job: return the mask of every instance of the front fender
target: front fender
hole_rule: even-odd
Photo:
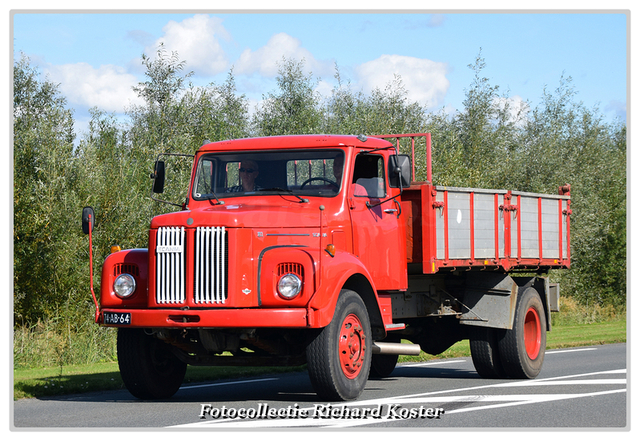
[[[314,256],[305,248],[301,248],[296,245],[277,245],[263,249],[260,253],[258,267],[258,306],[275,307],[303,307],[308,304],[315,290],[315,280]],[[303,282],[302,293],[292,300],[283,299],[278,295],[276,286],[280,277],[287,273],[296,274]]]
[[[350,253],[338,251],[333,258],[327,255],[323,256],[320,270],[321,274],[318,288],[308,305],[309,315],[309,326],[318,328],[327,326],[333,317],[340,292],[343,288],[348,287],[358,293],[364,300],[369,310],[370,317],[381,317],[380,307],[377,299],[375,287],[368,270],[358,258]]]
[[[100,303],[102,307],[115,307],[138,308],[147,307],[148,277],[148,249],[131,249],[121,251],[111,254],[106,258],[102,268],[101,289]],[[113,283],[116,277],[122,273],[128,273],[135,277],[136,283],[136,291],[132,296],[126,299],[122,299],[115,294],[113,290]]]

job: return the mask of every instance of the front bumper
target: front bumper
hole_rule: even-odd
[[[309,312],[306,308],[250,309],[221,309],[191,310],[167,309],[118,309],[108,308],[101,311],[100,324],[104,326],[116,327],[155,328],[262,328],[266,327],[285,328],[304,328],[309,327]],[[109,313],[115,313],[119,314],[130,313],[130,321],[126,324],[119,324],[105,323],[104,316]]]

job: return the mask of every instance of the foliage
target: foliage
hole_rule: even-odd
[[[554,192],[554,185],[571,184],[571,228],[572,270],[560,274],[564,290],[585,303],[624,305],[626,301],[626,137],[626,127],[622,124],[606,124],[595,110],[585,109],[583,105],[573,101],[574,92],[570,78],[562,78],[559,86],[553,94],[544,91],[543,104],[533,112],[526,127],[522,145],[526,147],[518,152],[517,159],[520,172],[522,191]]]
[[[616,306],[611,304],[605,305],[600,305],[593,303],[589,305],[581,304],[575,296],[560,296],[560,313],[552,313],[552,326],[567,326],[598,323],[603,323],[619,321],[624,321],[626,317],[626,305]]]
[[[468,66],[474,73],[472,86],[466,93],[463,109],[449,118],[444,115],[433,115],[430,121],[430,130],[433,134],[434,152],[434,182],[443,185],[488,188],[502,188],[511,186],[510,178],[517,166],[514,160],[514,154],[521,142],[521,129],[528,108],[526,102],[519,106],[514,105],[505,97],[499,95],[499,87],[490,84],[489,79],[482,76],[485,62],[479,54],[474,63]]]
[[[90,205],[96,208],[98,234],[94,235],[95,281],[99,283],[99,266],[113,243],[125,248],[146,246],[148,224],[153,215],[176,209],[151,201],[149,176],[159,153],[192,154],[203,142],[250,136],[313,133],[379,134],[431,132],[433,141],[433,181],[439,185],[509,189],[553,194],[561,184],[572,184],[572,270],[552,274],[562,282],[563,292],[584,304],[618,307],[626,305],[626,124],[605,122],[598,109],[588,109],[576,101],[570,77],[562,77],[556,90],[543,90],[541,104],[531,110],[528,103],[515,104],[484,76],[485,62],[480,53],[469,67],[474,75],[461,110],[454,113],[430,112],[412,100],[399,75],[384,87],[368,93],[357,90],[335,69],[336,86],[325,99],[316,90],[320,81],[304,71],[304,60],[282,59],[274,90],[268,92],[252,114],[246,97],[238,93],[232,70],[223,84],[196,87],[189,83],[190,73],[182,73],[185,63],[160,45],[155,58],[142,57],[147,79],[134,88],[144,103],[125,110],[129,120],[123,123],[100,109],[92,109],[88,132],[75,142],[72,113],[56,85],[41,77],[24,56],[14,64],[13,150],[14,170],[14,318],[16,329],[33,334],[43,322],[58,350],[55,364],[71,359],[75,337],[91,328],[93,304],[89,296],[88,244],[79,227],[81,207]],[[166,194],[181,203],[185,195],[188,172]],[[425,180],[424,152],[418,148],[418,180]],[[401,150],[407,153],[408,145],[401,143]]]
[[[75,296],[80,279],[77,273],[79,257],[77,236],[69,234],[67,227],[77,215],[77,190],[78,181],[73,150],[73,120],[71,111],[66,109],[66,101],[58,92],[56,85],[48,81],[40,82],[36,71],[28,65],[28,59],[23,57],[14,67],[14,203],[13,211],[14,217],[14,311],[18,320],[32,322],[43,316],[56,313],[69,301],[78,300]]]
[[[324,114],[323,131],[327,133],[379,135],[397,133],[420,132],[424,127],[425,119],[425,109],[416,102],[411,102],[401,77],[397,76],[383,89],[375,88],[370,95],[365,95],[362,91],[354,92],[351,88],[350,82],[344,83],[337,66],[335,76],[337,83],[324,106]]]
[[[283,59],[280,65],[277,78],[278,92],[270,92],[265,95],[263,102],[256,110],[253,120],[256,134],[262,136],[317,133],[321,126],[321,111],[319,107],[319,97],[314,90],[314,84],[311,74],[304,74],[302,70],[304,65],[304,60],[299,61]]]

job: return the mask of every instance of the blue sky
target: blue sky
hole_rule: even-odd
[[[232,67],[239,91],[249,98],[253,109],[265,94],[274,90],[278,62],[285,58],[305,59],[306,69],[319,79],[318,92],[327,95],[335,84],[334,73],[337,64],[343,80],[349,80],[353,89],[368,92],[375,87],[384,88],[396,73],[400,75],[409,97],[435,111],[443,109],[450,113],[462,109],[466,91],[472,84],[473,73],[468,67],[480,53],[486,63],[484,75],[514,102],[527,101],[535,108],[546,88],[552,91],[558,86],[562,76],[571,77],[579,100],[589,108],[597,106],[608,120],[627,118],[627,16],[623,11],[513,12],[394,12],[372,13],[362,10],[349,13],[331,12],[298,13],[266,12],[219,13],[205,10],[186,13],[106,13],[22,12],[18,10],[12,14],[14,58],[24,53],[41,72],[60,85],[60,90],[74,110],[80,131],[86,123],[88,108],[95,107],[118,114],[138,99],[130,88],[145,78],[139,55],[143,53],[153,56],[160,41],[187,63],[186,71],[194,71],[193,82],[198,85],[222,83]]]

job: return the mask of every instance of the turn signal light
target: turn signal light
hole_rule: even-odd
[[[111,254],[121,251],[121,247],[118,245],[112,245],[110,249]]]
[[[328,244],[325,250],[331,257],[334,257],[335,255],[336,250],[334,244]]]

